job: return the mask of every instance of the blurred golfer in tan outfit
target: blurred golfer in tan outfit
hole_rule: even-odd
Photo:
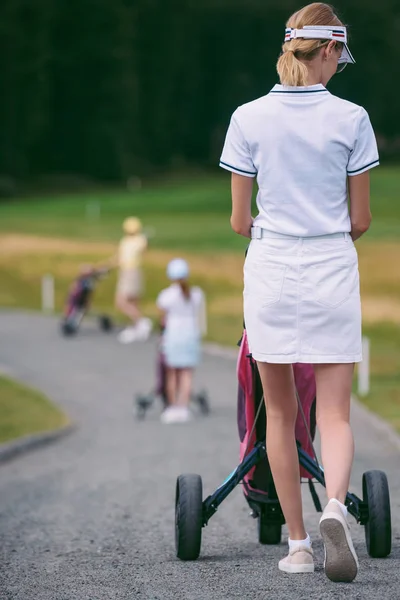
[[[152,324],[150,319],[143,317],[139,307],[139,301],[144,291],[142,271],[141,266],[142,260],[142,256],[147,247],[148,242],[146,237],[142,231],[142,225],[139,219],[135,217],[128,217],[123,223],[124,236],[119,243],[118,255],[117,259],[119,270],[115,302],[118,309],[132,320],[132,325],[129,326],[120,333],[118,338],[121,343],[129,343],[135,341],[144,340],[148,338],[152,328]]]

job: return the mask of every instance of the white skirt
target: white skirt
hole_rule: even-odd
[[[256,361],[272,363],[352,363],[362,361],[361,342],[361,309],[359,285],[358,256],[352,240],[349,234],[339,234],[310,238],[301,238],[271,233],[263,230],[263,238],[251,240],[244,267],[244,319],[251,353]]]

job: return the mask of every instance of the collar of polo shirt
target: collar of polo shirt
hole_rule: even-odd
[[[343,48],[342,53],[338,61],[338,65],[343,65],[343,69],[348,64],[355,64],[355,60],[351,53],[347,44],[347,30],[345,26],[305,26],[301,29],[287,27],[285,31],[285,42],[289,42],[290,40],[298,38],[309,39],[313,39],[334,40],[343,43]]]

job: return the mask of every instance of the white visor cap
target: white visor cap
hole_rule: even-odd
[[[167,270],[167,276],[170,280],[175,281],[185,279],[189,276],[189,267],[187,263],[184,259],[179,258],[175,258],[168,263]]]
[[[286,28],[285,33],[285,42],[289,42],[290,40],[298,38],[309,39],[313,39],[334,40],[343,43],[343,50],[338,62],[338,65],[355,64],[355,60],[351,53],[347,44],[347,30],[345,26],[304,26],[302,29]]]

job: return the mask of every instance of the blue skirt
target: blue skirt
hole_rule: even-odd
[[[176,368],[195,368],[198,364],[200,360],[200,353],[201,349],[200,336],[196,333],[182,335],[182,333],[176,332],[168,333],[168,330],[164,335],[162,345],[162,349],[167,367]]]

